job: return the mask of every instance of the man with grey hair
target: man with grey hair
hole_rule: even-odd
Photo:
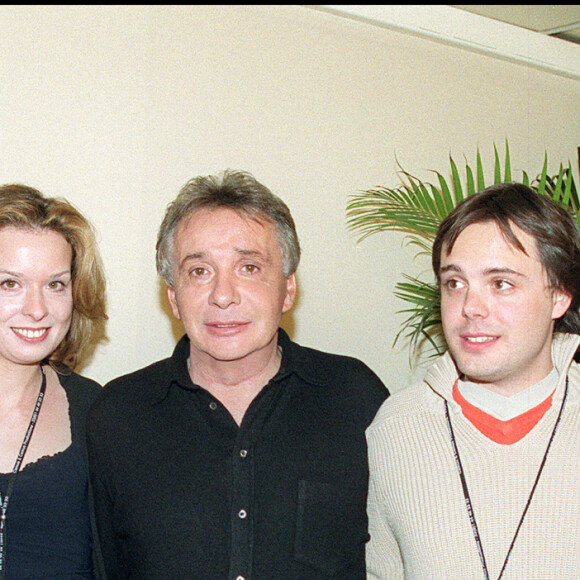
[[[365,579],[365,544],[368,538],[365,504],[368,474],[365,430],[389,392],[375,374],[359,360],[299,347],[279,327],[282,315],[294,305],[300,249],[292,216],[283,202],[246,172],[228,171],[219,176],[199,177],[188,182],[169,206],[159,232],[157,247],[157,270],[166,283],[170,306],[186,330],[171,357],[109,383],[93,408],[89,422],[90,467],[100,551],[107,578],[231,580],[326,579],[361,580]]]

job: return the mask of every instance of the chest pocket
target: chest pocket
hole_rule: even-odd
[[[364,562],[365,544],[369,538],[367,528],[366,499],[362,493],[356,494],[348,493],[344,485],[300,480],[298,494],[298,508],[295,545],[295,560],[308,565],[331,577],[336,575],[358,565],[364,570]],[[348,578],[355,578],[351,573]]]

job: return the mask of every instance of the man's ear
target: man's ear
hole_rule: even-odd
[[[553,295],[552,299],[553,303],[552,319],[555,320],[560,318],[565,315],[571,304],[572,298],[568,293],[562,290],[556,289],[553,291]]]
[[[168,286],[167,289],[167,293],[170,305],[173,313],[175,317],[179,320],[181,319],[177,302],[175,291],[173,288]]]
[[[296,295],[297,287],[295,274],[294,273],[287,277],[286,282],[286,295],[284,300],[282,312],[286,312],[291,309],[294,303]]]

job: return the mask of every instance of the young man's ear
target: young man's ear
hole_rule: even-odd
[[[553,304],[552,319],[555,320],[560,318],[565,315],[571,304],[572,298],[567,292],[557,289],[553,291],[553,299],[552,297]]]

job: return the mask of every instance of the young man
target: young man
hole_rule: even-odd
[[[388,392],[376,375],[360,361],[299,347],[279,327],[281,316],[293,306],[300,251],[294,223],[287,206],[246,172],[227,172],[218,177],[199,177],[188,182],[166,212],[157,241],[157,267],[166,284],[173,314],[182,321],[186,332],[171,357],[109,383],[91,413],[89,432],[91,476],[101,550],[108,579],[131,578],[148,579],[259,580],[289,578],[296,580],[337,579],[352,580],[365,578],[365,544],[368,538],[366,507],[368,472],[365,431]]]
[[[449,351],[428,371],[422,384],[396,393],[381,408],[368,431],[370,474],[368,513],[371,538],[367,553],[368,579],[527,579],[556,580],[580,578],[580,366],[573,360],[580,343],[580,232],[572,218],[547,198],[520,184],[495,185],[465,200],[441,224],[433,248],[433,268],[441,290],[442,325]]]

